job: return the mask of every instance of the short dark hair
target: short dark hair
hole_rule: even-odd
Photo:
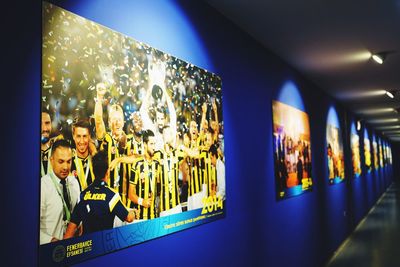
[[[100,150],[93,156],[92,161],[93,170],[95,177],[96,180],[100,180],[104,178],[107,172],[108,168],[108,156],[105,150]]]
[[[42,106],[41,111],[43,113],[45,113],[49,115],[51,120],[51,115],[50,110],[46,107]]]
[[[91,133],[90,124],[88,120],[83,119],[79,119],[78,121],[73,124],[73,129],[80,127],[78,128],[84,128],[88,129],[89,133],[90,136]]]
[[[209,151],[210,154],[216,157],[218,156],[218,149],[217,145],[214,144],[210,146]]]
[[[54,142],[52,146],[51,155],[53,155],[57,148],[62,147],[66,148],[70,148],[71,150],[71,146],[70,142],[64,139],[59,139]]]
[[[145,130],[143,133],[143,141],[144,143],[148,143],[149,139],[149,137],[153,137],[155,136],[153,132],[154,131],[149,130]]]

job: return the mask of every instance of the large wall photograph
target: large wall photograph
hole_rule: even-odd
[[[62,264],[67,265],[221,218],[225,216],[225,166],[221,79],[214,74],[84,18],[53,5],[43,2],[42,37],[41,147],[40,200],[40,265]]]
[[[287,104],[277,101],[273,101],[272,105],[273,109],[273,140],[275,173],[276,195],[278,200],[298,195],[312,188],[311,169],[311,148],[310,135],[309,118],[306,113]]]

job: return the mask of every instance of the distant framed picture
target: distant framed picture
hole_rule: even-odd
[[[373,159],[374,165],[373,163],[374,170],[378,170],[379,168],[379,160],[378,155],[379,157],[378,145],[375,134],[374,136],[373,134],[372,139],[372,147],[373,155]]]
[[[365,166],[366,168],[368,173],[370,173],[372,169],[372,163],[371,146],[370,140],[369,138],[367,129],[365,129],[364,132],[364,148]]]
[[[42,11],[43,15],[41,112],[41,128],[40,197],[40,209],[39,266],[69,265],[146,241],[219,219],[224,218],[226,200],[224,138],[221,79],[215,74],[156,49],[122,34],[48,3],[44,2]]]
[[[351,126],[350,137],[351,147],[352,161],[353,173],[353,177],[356,178],[360,176],[362,172],[361,163],[360,144],[360,139],[358,134],[354,123],[353,122]]]
[[[328,176],[329,184],[337,184],[341,182],[345,179],[345,173],[344,156],[342,135],[338,118],[337,113],[333,107],[329,110],[328,114],[326,130],[326,150],[327,156]]]
[[[311,166],[312,168],[310,131],[309,120],[307,113],[294,107],[279,101],[272,101],[273,119],[273,142],[274,160],[275,174],[276,198],[279,200],[299,195],[312,189]]]

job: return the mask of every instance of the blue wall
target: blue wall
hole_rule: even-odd
[[[336,105],[342,129],[347,128],[343,146],[348,147],[351,115],[315,86],[228,21],[204,3],[188,1],[79,1],[53,2],[71,11],[218,74],[222,78],[223,88],[225,141],[227,177],[227,212],[226,219],[197,227],[84,262],[79,266],[115,266],[121,264],[144,266],[217,266],[320,266],[328,259],[375,202],[392,180],[392,168],[368,174],[363,168],[363,174],[356,180],[352,179],[350,150],[346,149],[346,181],[333,187],[328,184],[325,153],[326,121],[329,106]],[[15,7],[21,18],[8,22],[15,24],[15,29],[9,32],[15,52],[6,56],[10,60],[9,77],[5,83],[6,88],[12,88],[5,104],[2,108],[2,114],[14,114],[4,119],[9,130],[4,132],[5,148],[9,156],[3,177],[7,177],[7,191],[1,196],[7,198],[2,223],[9,250],[2,260],[16,266],[31,266],[37,262],[39,203],[39,162],[40,58],[41,8],[40,3],[30,3],[28,7]],[[300,196],[277,202],[275,196],[272,144],[272,124],[271,101],[277,97],[283,85],[291,81],[300,91],[311,125],[313,191]],[[394,160],[398,160],[393,150]],[[24,142],[11,142],[16,139]]]

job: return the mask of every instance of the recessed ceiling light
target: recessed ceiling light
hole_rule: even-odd
[[[397,118],[388,118],[386,119],[372,119],[367,121],[374,124],[386,123],[395,122],[399,121],[399,119]]]
[[[392,108],[372,108],[370,109],[366,109],[358,110],[357,113],[361,113],[367,115],[371,115],[385,113],[393,112],[396,110]]]
[[[357,126],[356,127],[357,131],[360,131],[361,129],[361,120],[357,120]]]
[[[393,99],[394,97],[394,96],[390,91],[386,91],[386,95]]]
[[[376,53],[378,54],[374,54],[373,53],[372,58],[375,62],[379,64],[383,64],[383,63],[385,59],[385,55],[382,53]]]
[[[387,91],[382,89],[377,89],[375,90],[359,90],[355,91],[353,90],[336,94],[336,98],[337,97],[341,99],[348,99],[361,98],[365,98],[379,96],[385,95]]]
[[[376,129],[381,130],[385,130],[396,129],[400,129],[400,125],[392,125],[390,126],[386,126],[376,127]]]

